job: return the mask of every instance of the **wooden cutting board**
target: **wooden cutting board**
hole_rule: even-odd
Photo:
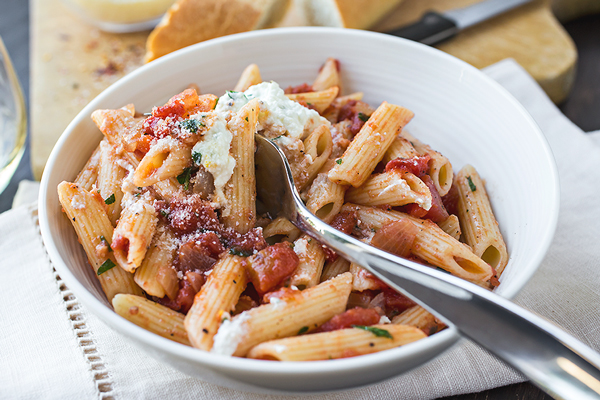
[[[39,179],[52,148],[67,125],[84,106],[105,88],[142,64],[145,42],[148,32],[129,34],[110,34],[102,32],[78,19],[58,0],[30,0],[31,30],[31,157],[34,176]],[[548,0],[538,0],[533,4],[523,7],[468,30],[437,47],[480,68],[484,67],[507,57],[513,57],[530,72],[555,101],[563,100],[572,85],[577,52],[569,37],[552,15]],[[428,9],[444,10],[465,6],[482,0],[404,0],[397,10],[376,26],[374,30],[385,30],[416,20]],[[304,24],[302,14],[293,8],[281,24],[287,26]]]

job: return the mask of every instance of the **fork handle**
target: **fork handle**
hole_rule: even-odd
[[[552,396],[561,399],[600,399],[600,354],[584,344],[555,325],[504,298],[467,281],[376,249],[340,232],[313,216],[297,198],[297,212],[296,225],[349,260],[364,267],[397,291],[404,293],[436,315],[455,326],[460,333],[477,343],[528,377],[533,383]]]

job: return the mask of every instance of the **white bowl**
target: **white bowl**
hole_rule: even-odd
[[[344,389],[374,383],[405,372],[431,359],[455,343],[459,336],[453,327],[425,339],[396,349],[348,359],[312,362],[279,362],[243,359],[210,354],[162,338],[132,324],[113,312],[103,294],[69,221],[62,214],[55,187],[62,181],[74,179],[102,137],[90,118],[92,111],[99,108],[116,108],[132,102],[140,111],[149,111],[153,105],[159,105],[191,83],[197,83],[204,93],[220,94],[234,86],[242,70],[250,63],[258,63],[264,80],[274,80],[284,87],[312,81],[319,67],[329,56],[341,61],[344,92],[363,91],[367,102],[375,106],[385,100],[411,109],[416,115],[409,125],[410,132],[448,157],[457,170],[467,163],[474,165],[483,177],[510,254],[510,260],[496,293],[511,298],[522,288],[535,271],[547,250],[556,226],[559,204],[557,171],[546,140],[533,120],[519,103],[505,90],[478,70],[455,58],[427,46],[381,34],[360,31],[323,28],[286,28],[233,35],[192,46],[161,58],[128,75],[103,92],[82,110],[64,132],[50,156],[42,181],[39,205],[41,231],[50,256],[62,279],[91,312],[153,356],[189,374],[226,387],[255,391],[313,392]]]

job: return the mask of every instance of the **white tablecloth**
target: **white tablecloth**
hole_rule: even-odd
[[[82,307],[53,270],[43,247],[37,226],[35,199],[37,187],[34,183],[24,183],[15,203],[33,202],[0,215],[0,296],[2,307],[0,314],[0,399],[88,399],[93,398],[112,399],[251,399],[260,400],[294,398],[289,396],[261,395],[234,391],[192,378],[156,361],[125,341]],[[552,320],[596,350],[600,349],[600,224],[595,221],[600,215],[600,134],[585,134],[560,113],[530,76],[512,60],[506,60],[486,69],[486,73],[510,91],[528,110],[539,124],[549,142],[557,161],[561,183],[561,206],[557,232],[550,250],[536,274],[516,299],[517,303]],[[407,374],[373,386],[343,392],[314,396],[318,399],[428,399],[483,390],[522,381],[523,377],[472,343],[463,341],[437,359]]]

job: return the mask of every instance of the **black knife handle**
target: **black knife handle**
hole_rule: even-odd
[[[428,12],[423,16],[421,20],[411,25],[400,28],[386,33],[430,45],[440,42],[453,36],[458,32],[458,28],[454,21],[451,20],[436,12]]]

